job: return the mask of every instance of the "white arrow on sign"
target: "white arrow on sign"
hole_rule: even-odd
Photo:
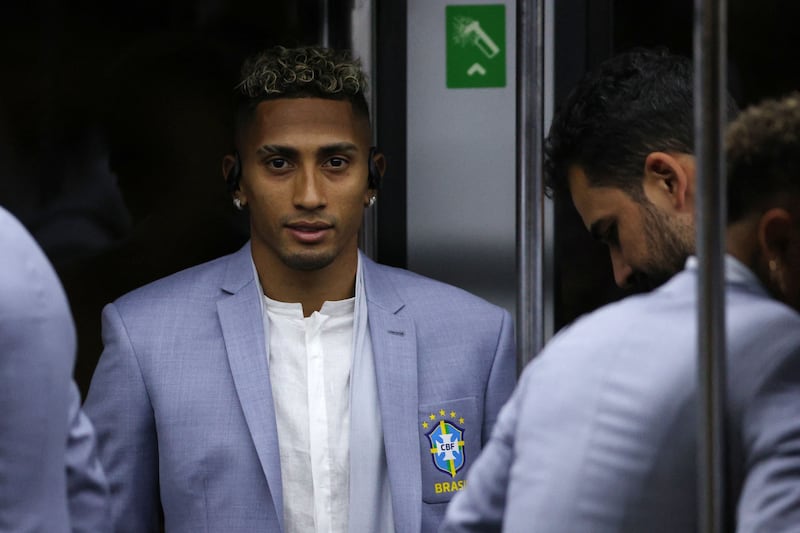
[[[476,73],[481,75],[482,76],[486,75],[486,69],[479,63],[475,63],[468,69],[467,74],[470,76],[472,76],[476,74]]]

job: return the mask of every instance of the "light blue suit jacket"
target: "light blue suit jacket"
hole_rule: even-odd
[[[78,390],[71,378],[76,348],[75,331],[66,298],[54,271],[41,250],[30,235],[12,215],[0,207],[0,350],[0,532],[29,533],[52,533],[73,532],[100,533],[110,530],[107,484],[97,456],[92,426],[81,410]]]
[[[552,340],[540,356],[528,365],[512,398],[503,409],[491,440],[468,476],[468,488],[451,502],[442,532],[482,531],[592,533],[631,532],[668,533],[697,531],[696,428],[697,339],[696,268],[690,260],[689,267],[655,292],[621,301],[585,317]],[[729,256],[726,265],[728,372],[727,409],[729,457],[727,472],[732,505],[728,525],[740,532],[787,532],[800,530],[800,314],[769,297],[749,270]]]
[[[259,291],[254,279],[249,244],[236,253],[170,276],[130,293],[103,309],[104,351],[94,375],[85,407],[97,427],[102,457],[111,486],[116,530],[137,533],[155,531],[161,507],[168,532],[282,532],[283,512],[282,487],[272,389],[280,384],[270,383]],[[512,322],[507,312],[463,291],[405,271],[378,265],[363,257],[369,326],[374,355],[395,524],[399,533],[436,531],[446,504],[489,435],[500,408],[512,391],[516,375]],[[456,477],[437,469],[428,436],[430,415],[462,426],[466,461]]]

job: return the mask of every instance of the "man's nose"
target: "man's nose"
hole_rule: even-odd
[[[624,288],[630,285],[631,277],[633,273],[633,269],[624,259],[618,250],[611,249],[610,252],[613,272],[616,285],[621,288]]]
[[[294,194],[293,200],[296,207],[307,209],[315,209],[325,205],[324,193],[320,185],[319,178],[314,167],[300,169],[295,181]]]

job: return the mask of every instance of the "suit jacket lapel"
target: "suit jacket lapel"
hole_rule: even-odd
[[[217,307],[230,366],[237,394],[264,473],[266,477],[278,519],[283,530],[282,485],[277,430],[267,362],[266,342],[261,308],[262,302],[254,276],[250,255],[250,243],[231,257],[222,289],[231,295],[218,300]]]
[[[413,320],[398,314],[405,305],[396,292],[388,272],[362,256],[365,287],[368,303],[368,319],[377,377],[378,391],[389,477],[392,493],[392,501],[395,526],[398,533],[419,532],[421,525],[421,485],[420,452],[418,437],[418,396],[416,335]]]

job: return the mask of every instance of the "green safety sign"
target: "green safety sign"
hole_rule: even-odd
[[[446,83],[448,88],[470,88],[505,87],[506,83],[505,16],[505,4],[492,4],[490,5],[446,5]]]

